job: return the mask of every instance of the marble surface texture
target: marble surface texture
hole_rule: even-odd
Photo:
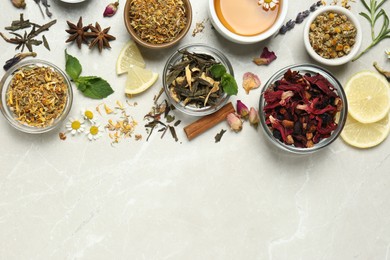
[[[86,259],[209,260],[286,260],[345,260],[390,259],[390,139],[373,149],[361,150],[352,148],[339,139],[326,149],[310,155],[298,156],[277,149],[268,142],[260,128],[256,130],[247,123],[239,134],[228,131],[219,143],[214,143],[214,136],[222,129],[228,129],[227,123],[223,122],[192,141],[187,141],[183,127],[195,120],[176,111],[175,116],[183,121],[177,128],[179,141],[175,142],[168,134],[162,140],[159,133],[153,133],[148,142],[143,117],[153,105],[153,98],[161,88],[161,77],[149,91],[127,100],[139,103],[129,112],[138,123],[135,133],[143,136],[142,140],[126,139],[113,146],[107,132],[98,141],[90,142],[83,134],[60,141],[58,134],[65,130],[65,124],[52,132],[40,135],[28,135],[14,130],[0,115],[0,260]],[[58,0],[49,0],[57,23],[45,34],[52,48],[50,52],[42,46],[35,48],[39,57],[64,68],[64,49],[78,58],[83,66],[83,75],[98,75],[108,80],[116,92],[103,101],[113,107],[117,100],[126,101],[123,91],[126,77],[116,75],[115,66],[120,50],[130,39],[123,22],[124,0],[121,0],[119,13],[111,18],[103,18],[102,13],[109,0],[91,0],[78,4],[65,4]],[[149,68],[161,74],[166,60],[179,46],[191,43],[204,43],[222,50],[232,62],[240,88],[238,96],[231,99],[234,103],[238,98],[249,106],[257,107],[261,89],[254,90],[248,96],[241,87],[242,75],[248,71],[258,74],[263,83],[280,68],[297,63],[315,63],[304,50],[302,35],[304,24],[298,25],[290,33],[256,44],[244,46],[229,42],[212,29],[207,15],[207,0],[192,0],[194,18],[189,34],[175,47],[162,51],[152,51],[140,48]],[[66,44],[66,19],[76,23],[80,15],[86,23],[98,22],[104,27],[111,26],[110,32],[118,38],[111,43],[112,49],[101,52]],[[373,70],[372,63],[375,59],[388,69],[390,65],[384,54],[384,49],[389,48],[390,40],[385,40],[356,62],[337,67],[327,67],[344,84],[355,73],[362,70]],[[74,87],[74,104],[69,116],[79,117],[81,108],[93,108],[103,102],[85,98]],[[0,31],[21,13],[7,1],[1,0]],[[268,66],[258,67],[251,62],[252,58],[260,54],[265,45],[277,53],[278,59]],[[25,18],[41,23],[50,21],[43,18],[34,2],[27,0],[27,7],[24,11]],[[307,1],[290,1],[287,18],[293,18],[312,4]],[[0,64],[16,54],[13,46],[0,39]],[[368,22],[358,16],[365,33],[361,49],[370,43]],[[205,30],[194,37],[190,35],[197,23],[205,20]],[[357,14],[364,9],[361,2],[351,3],[353,13]],[[109,119],[104,115],[98,119],[104,124]],[[390,1],[382,7],[390,12]]]

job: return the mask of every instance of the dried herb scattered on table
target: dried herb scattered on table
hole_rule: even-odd
[[[15,72],[6,95],[7,104],[13,112],[16,119],[23,124],[24,124],[34,127],[44,127],[52,125],[55,119],[57,119],[62,113],[68,98],[67,91],[67,85],[61,74],[51,68],[43,66],[42,67],[33,65],[35,66],[24,67]]]
[[[378,72],[382,74],[382,75],[386,77],[387,81],[389,81],[390,83],[390,71],[386,71],[380,67],[377,63],[378,62],[374,62],[373,65]]]
[[[17,8],[25,9],[26,5],[25,0],[11,0],[12,4]]]
[[[7,38],[4,34],[0,32],[0,35],[6,42],[17,45],[16,50],[20,49],[23,53],[24,48],[27,47],[30,52],[34,51],[32,46],[37,46],[42,44],[44,42],[39,40],[35,39],[38,35],[45,31],[49,30],[50,27],[56,23],[56,20],[53,20],[43,25],[39,25],[35,23],[33,23],[28,20],[24,20],[22,13],[20,19],[12,22],[10,26],[6,27],[7,30],[11,30],[10,34],[14,35],[14,38]],[[32,28],[28,34],[25,30],[23,34],[15,33],[15,31],[25,28],[28,28],[32,26]],[[43,45],[48,49],[48,44]]]
[[[66,41],[66,43],[72,42],[76,42],[79,49],[81,48],[81,45],[82,43],[89,44],[88,38],[87,38],[86,34],[89,30],[89,26],[91,25],[83,26],[82,16],[81,18],[81,15],[77,23],[78,24],[75,24],[69,21],[67,21],[67,23],[69,27],[70,28],[65,31],[69,34],[70,34],[69,38]]]
[[[93,76],[80,76],[82,71],[82,67],[77,58],[70,55],[65,50],[66,66],[66,72],[71,78],[75,83],[78,89],[87,97],[95,99],[102,99],[110,95],[114,92],[109,83],[105,80],[99,77]]]
[[[215,134],[217,135],[213,138],[215,139],[215,143],[221,142],[220,141],[222,138],[224,134],[225,132],[226,134],[226,130],[222,129],[221,130],[218,134]]]
[[[3,67],[6,71],[16,64],[22,60],[27,57],[36,57],[37,54],[34,52],[30,52],[26,53],[21,53],[17,54],[12,58],[6,61],[5,65]]]
[[[145,125],[148,135],[146,140],[147,142],[154,131],[162,132],[161,137],[162,138],[164,137],[167,131],[169,131],[172,137],[177,143],[178,139],[175,128],[181,123],[181,120],[177,120],[174,123],[175,118],[175,117],[169,114],[174,108],[171,104],[170,106],[166,100],[165,100],[158,104],[158,100],[162,93],[164,89],[161,89],[158,95],[154,99],[154,105],[149,113],[144,116],[144,119],[150,121]],[[169,123],[174,122],[173,126]],[[163,123],[163,117],[166,120]]]
[[[389,26],[390,22],[388,16],[382,6],[387,0],[383,0],[378,3],[377,0],[370,0],[370,4],[368,5],[365,0],[360,0],[363,4],[367,11],[367,13],[361,12],[359,14],[368,20],[371,26],[371,33],[372,43],[364,50],[351,61],[355,61],[367,52],[373,47],[383,40],[390,37],[390,28]],[[375,29],[376,25],[381,17],[383,22],[379,33],[375,37]]]
[[[284,35],[286,33],[291,30],[295,27],[295,24],[301,24],[304,20],[304,19],[310,15],[310,13],[315,11],[319,6],[323,5],[323,3],[322,1],[318,1],[310,6],[309,10],[306,10],[302,12],[299,12],[295,19],[294,20],[290,19],[286,24],[281,27],[278,33],[275,37],[280,34]]]
[[[311,75],[309,74],[302,75],[297,71],[288,70],[282,79],[276,81],[263,93],[265,102],[265,106],[261,112],[265,114],[266,123],[275,138],[288,145],[305,148],[311,147],[325,138],[328,138],[337,127],[335,116],[343,106],[342,101],[329,81],[320,74]]]
[[[130,12],[129,16],[131,21],[131,25],[140,38],[145,41],[150,43],[157,44],[168,43],[175,39],[186,26],[188,22],[186,16],[187,16],[183,1],[179,0],[167,0],[163,1],[145,0],[130,0]]]

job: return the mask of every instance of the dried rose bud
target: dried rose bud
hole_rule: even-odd
[[[23,10],[26,6],[25,0],[11,0],[12,3],[15,7],[21,9],[19,8],[23,8]]]
[[[248,95],[249,94],[250,90],[258,88],[261,84],[260,80],[257,75],[254,74],[250,72],[248,72],[243,75],[243,87]]]
[[[271,62],[277,58],[277,57],[274,52],[270,52],[267,47],[264,47],[262,54],[261,53],[260,57],[255,57],[253,60],[254,63],[258,65],[267,65],[271,63]]]
[[[249,113],[249,121],[251,125],[257,128],[258,125],[260,121],[259,115],[256,109],[252,107],[251,106]]]
[[[109,17],[114,16],[118,9],[119,2],[117,1],[118,2],[111,3],[108,5],[107,5],[103,14],[104,17]]]
[[[240,100],[237,100],[237,111],[238,115],[244,119],[247,119],[249,114],[249,110],[247,106]]]
[[[240,118],[236,113],[229,113],[227,117],[227,121],[232,131],[238,132],[242,130],[242,127],[243,123]]]

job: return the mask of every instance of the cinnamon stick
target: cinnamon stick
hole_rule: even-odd
[[[226,119],[227,115],[233,112],[235,112],[235,110],[231,102],[230,102],[216,112],[212,114],[206,116],[196,121],[185,127],[184,126],[184,130],[187,136],[188,140],[191,140],[216,125],[222,121]]]

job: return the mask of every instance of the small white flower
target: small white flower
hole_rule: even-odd
[[[75,135],[77,133],[82,133],[84,130],[84,121],[82,120],[71,118],[70,117],[69,122],[66,123],[66,129],[71,132],[72,135]]]
[[[94,113],[92,109],[83,109],[82,108],[81,113],[84,119],[89,121],[91,124],[95,124],[96,122],[95,114]]]
[[[95,140],[96,140],[102,136],[102,129],[100,128],[100,124],[94,124],[90,126],[86,133],[88,138],[90,141]]]
[[[390,59],[390,49],[386,49],[385,52],[388,58]]]
[[[279,0],[259,0],[258,3],[259,5],[263,5],[262,6],[265,11],[271,10],[274,10],[279,3]]]

